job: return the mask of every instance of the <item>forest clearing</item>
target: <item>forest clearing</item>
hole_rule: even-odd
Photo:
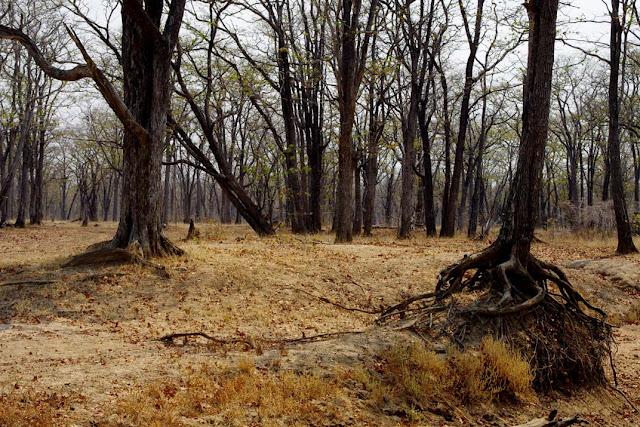
[[[640,109],[640,6],[633,0],[161,0],[0,0],[0,426],[466,426],[543,427],[640,425]]]
[[[0,249],[6,255],[0,263],[1,347],[3,369],[0,375],[3,397],[0,401],[0,425],[195,425],[211,423],[222,425],[478,425],[512,426],[558,409],[563,416],[578,415],[596,425],[614,426],[638,424],[640,417],[618,394],[610,390],[565,390],[546,396],[530,396],[519,402],[482,400],[467,406],[451,406],[452,396],[437,394],[430,406],[410,416],[400,400],[378,401],[361,381],[347,379],[360,369],[373,370],[385,364],[384,355],[391,348],[399,348],[418,339],[409,332],[390,332],[383,338],[336,337],[322,342],[264,345],[261,350],[241,344],[222,344],[195,337],[169,345],[158,340],[169,333],[202,332],[222,339],[247,341],[295,339],[319,334],[371,330],[377,315],[344,309],[321,298],[348,308],[375,312],[408,296],[432,289],[438,272],[446,265],[487,244],[461,237],[449,240],[419,237],[398,243],[392,230],[377,229],[372,238],[359,238],[350,245],[332,245],[332,235],[295,236],[285,231],[269,238],[257,238],[248,227],[213,224],[200,225],[200,238],[182,243],[187,226],[170,226],[167,234],[187,252],[185,257],[161,259],[171,278],[159,277],[153,269],[137,265],[59,268],[69,256],[113,233],[115,223],[81,228],[78,223],[55,222],[35,228],[6,230]],[[533,245],[533,252],[562,266],[578,289],[594,303],[607,310],[616,326],[614,355],[620,388],[637,407],[640,403],[638,360],[640,353],[640,256],[610,257],[615,239],[571,236],[568,232],[541,232],[542,243]],[[226,369],[243,377],[258,375],[262,385],[248,390],[234,389],[234,393],[250,393],[246,403],[229,396],[217,402],[203,391],[203,407],[196,402],[178,403],[188,381],[215,381],[216,376],[198,377],[202,369],[221,375]],[[297,376],[316,375],[328,383],[303,390],[304,400],[291,391],[287,402],[269,402],[267,379],[284,372]],[[580,268],[570,268],[579,260],[593,260]],[[270,388],[288,387],[279,378]]]

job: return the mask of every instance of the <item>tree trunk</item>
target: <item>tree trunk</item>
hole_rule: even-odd
[[[479,212],[480,212],[482,196],[481,196],[483,181],[483,156],[485,148],[486,136],[486,122],[487,100],[487,96],[484,96],[482,105],[481,122],[480,137],[478,143],[478,153],[476,159],[474,185],[470,204],[468,230],[467,235],[471,238],[476,237]],[[486,77],[483,80],[483,91],[486,92]]]
[[[539,197],[541,190],[545,148],[547,141],[552,77],[553,73],[554,54],[558,0],[529,0],[527,4],[530,25],[529,34],[528,65],[524,84],[522,141],[520,145],[517,169],[510,196],[513,200],[513,219],[502,226],[501,235],[508,236],[514,248],[514,255],[525,265],[530,253],[530,246],[534,236],[534,231],[537,221]]]
[[[31,150],[31,141],[29,141],[29,135],[31,130],[29,129],[24,137],[25,139],[22,148],[22,164],[19,189],[18,202],[18,211],[15,223],[15,227],[25,227],[25,222],[26,212],[28,208],[27,204],[29,200],[29,172],[31,165],[31,159],[32,155]]]
[[[608,153],[611,178],[611,189],[614,206],[618,239],[617,253],[622,254],[637,252],[633,240],[631,226],[628,215],[625,197],[622,173],[620,150],[619,105],[619,74],[622,32],[621,16],[619,14],[619,0],[611,0],[610,65],[609,96],[608,95],[609,109]]]
[[[35,164],[35,176],[32,196],[34,201],[32,214],[30,218],[30,224],[41,225],[43,218],[43,188],[44,184],[43,182],[44,166],[45,134],[45,130],[41,128],[38,132],[38,149]]]
[[[394,172],[392,169],[387,180],[386,196],[385,207],[385,226],[392,226],[392,219],[394,204],[394,198],[393,200],[394,192]]]
[[[289,58],[289,49],[285,40],[285,34],[281,32],[278,36],[278,64],[280,75],[280,94],[285,132],[285,145],[284,149],[286,172],[287,196],[291,205],[292,214],[291,223],[293,233],[306,233],[304,199],[297,156],[297,142],[295,125],[296,121],[294,113]]]
[[[354,177],[353,164],[352,132],[354,124],[357,95],[364,70],[364,62],[368,49],[368,45],[377,13],[378,0],[371,0],[366,26],[361,28],[359,24],[360,12],[362,0],[343,0],[338,12],[339,27],[338,89],[338,101],[340,124],[338,142],[338,180],[336,189],[335,220],[336,243],[352,242],[353,192]],[[356,41],[358,34],[362,34],[358,44]]]
[[[382,126],[374,116],[372,111],[371,114],[369,128],[369,135],[367,149],[367,155],[365,167],[365,186],[364,197],[363,220],[364,236],[371,236],[375,213],[375,205],[377,181],[378,169],[378,153],[379,149],[378,145],[381,132]]]
[[[363,215],[362,202],[361,169],[356,165],[354,169],[355,173],[354,196],[354,208],[353,231],[353,235],[359,235],[362,230],[362,219]]]
[[[165,159],[166,162],[163,187],[163,209],[162,222],[166,225],[169,221],[170,216],[171,200],[170,182],[171,174],[171,165],[169,164],[171,161],[171,152],[169,147],[166,148]]]
[[[401,170],[402,181],[400,205],[400,222],[397,235],[401,239],[409,238],[411,234],[415,205],[414,207],[415,159],[415,150],[414,146],[417,130],[417,120],[419,96],[420,88],[416,80],[416,75],[418,66],[417,62],[419,58],[414,58],[415,66],[411,66],[413,70],[409,106],[403,121],[403,154]]]
[[[482,19],[484,0],[478,0],[477,4],[476,15],[473,38],[468,40],[470,49],[465,71],[465,82],[460,109],[459,124],[453,170],[451,181],[447,198],[446,210],[443,210],[443,216],[442,227],[440,233],[440,237],[452,237],[455,233],[455,217],[463,170],[463,161],[469,117],[469,113],[471,93],[474,83],[473,72],[475,60],[480,38]]]
[[[112,243],[116,248],[125,248],[138,240],[145,257],[183,253],[163,235],[161,216],[162,211],[161,188],[161,161],[171,92],[170,87],[170,65],[172,54],[168,43],[157,41],[155,35],[139,26],[139,20],[149,18],[157,28],[160,28],[163,3],[146,1],[146,17],[134,17],[134,12],[128,12],[123,7],[122,18],[122,43],[124,103],[137,121],[150,135],[146,141],[141,140],[125,126],[123,146],[123,173],[120,221]]]
[[[427,236],[436,236],[436,220],[434,198],[433,180],[431,154],[431,139],[429,134],[428,123],[426,115],[426,102],[424,102],[419,113],[419,124],[423,153],[423,173],[422,180],[424,204],[424,214],[425,228]]]

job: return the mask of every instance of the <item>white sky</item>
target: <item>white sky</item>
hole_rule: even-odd
[[[592,42],[608,42],[608,35],[609,29],[606,3],[610,0],[561,0],[561,7],[558,19],[558,35],[567,38]],[[84,4],[89,8],[89,15],[102,22],[105,15],[105,4],[114,0],[84,0]],[[581,57],[582,54],[557,42],[556,47],[556,58],[576,55]],[[467,56],[463,49],[459,49],[454,55],[454,61],[463,64]],[[524,47],[520,53],[516,53],[519,62],[523,65],[526,61],[526,50]],[[86,103],[101,102],[92,97],[83,97]],[[66,118],[73,120],[73,116],[77,116],[78,110],[75,115],[71,110],[65,114]],[[119,27],[120,16],[116,13],[113,24]],[[593,43],[581,44],[588,50],[594,50]],[[506,0],[510,3],[521,4],[523,0]],[[588,20],[602,21],[601,23],[583,22]],[[91,40],[86,40],[87,44],[92,45]],[[187,8],[191,2],[187,0]],[[461,60],[456,60],[459,55]],[[99,49],[99,45],[94,46]]]

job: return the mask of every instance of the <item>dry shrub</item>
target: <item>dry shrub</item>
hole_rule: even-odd
[[[451,405],[464,405],[488,402],[513,402],[527,400],[533,396],[533,375],[527,362],[520,354],[504,343],[485,336],[477,349],[462,352],[456,349],[450,349],[447,355],[439,355],[421,345],[398,346],[383,355],[383,363],[375,371],[362,369],[352,371],[352,378],[361,384],[369,393],[369,398],[379,407],[383,408],[390,403],[400,406],[407,415],[412,416],[418,411],[430,409],[438,402],[446,402]]]
[[[290,372],[271,374],[258,372],[250,361],[242,361],[239,370],[222,372],[207,367],[188,373],[182,381],[160,381],[147,385],[143,390],[133,393],[119,403],[116,412],[127,425],[164,426],[173,426],[184,425],[188,419],[206,418],[225,425],[271,425],[283,423],[287,425],[317,425],[321,420],[338,416],[321,401],[336,397],[339,387],[335,379],[325,378],[312,374],[297,374]]]
[[[561,204],[558,219],[549,219],[547,225],[553,228],[570,228],[573,233],[577,233],[586,238],[600,238],[611,234],[615,229],[615,218],[613,210],[613,203],[609,201],[607,202],[597,202],[590,206],[585,205],[576,207],[569,202]]]

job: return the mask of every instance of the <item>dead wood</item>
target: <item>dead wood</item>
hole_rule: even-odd
[[[244,338],[236,338],[216,337],[200,331],[196,332],[178,333],[166,334],[157,340],[169,345],[176,345],[175,340],[183,338],[182,346],[188,344],[188,338],[195,337],[199,337],[220,345],[236,345],[241,344],[247,349],[261,350],[265,348],[277,348],[286,345],[290,345],[308,343],[328,340],[348,335],[360,334],[367,331],[354,330],[356,331],[346,331],[330,333],[325,333],[307,336],[303,334],[303,336],[298,338],[273,339],[257,338],[250,337]]]
[[[566,418],[559,418],[558,415],[557,410],[553,410],[547,417],[543,417],[535,419],[523,424],[520,424],[513,427],[563,427],[572,425],[577,424],[588,424],[587,421],[580,418],[576,415],[572,417]]]
[[[79,281],[84,282],[98,280],[105,278],[121,277],[126,275],[125,273],[117,272],[110,272],[112,273],[105,272],[107,273],[103,273],[91,274],[84,277]]]
[[[357,307],[351,307],[345,306],[339,303],[322,296],[316,295],[303,289],[293,287],[292,289],[317,299],[321,301],[332,305],[344,310],[348,311],[352,311],[359,312],[367,314],[375,314],[379,315],[383,310],[369,310]]]

